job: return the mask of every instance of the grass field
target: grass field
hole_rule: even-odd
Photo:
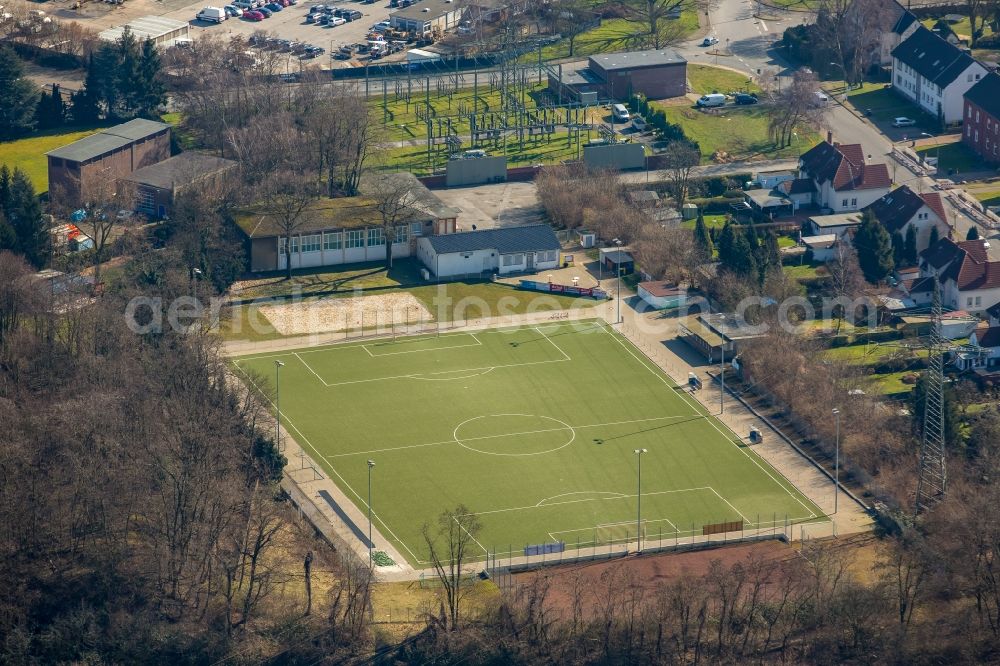
[[[744,74],[732,70],[709,65],[689,64],[687,70],[689,82],[694,93],[701,94],[720,92],[726,94],[735,91],[759,92],[761,88]]]
[[[942,173],[952,170],[959,172],[979,170],[985,170],[989,168],[978,155],[960,141],[922,146],[916,149],[917,154],[924,157],[938,158],[938,170]]]
[[[37,193],[43,193],[48,191],[47,159],[45,153],[64,145],[78,140],[97,132],[99,128],[92,129],[79,129],[71,131],[61,130],[54,130],[50,132],[41,132],[23,139],[0,143],[0,164],[6,164],[12,171],[16,166],[26,172],[34,186]]]
[[[790,146],[778,149],[768,136],[768,120],[766,110],[758,108],[729,108],[717,114],[702,112],[690,107],[662,106],[669,122],[679,124],[687,137],[699,143],[701,150],[703,163],[711,163],[711,157],[717,151],[726,152],[732,159],[747,159],[757,157],[765,157],[769,159],[798,156],[819,142],[819,134],[812,130],[799,130]]]
[[[367,342],[247,356],[234,361],[239,370],[273,378],[275,360],[281,360],[282,416],[285,425],[359,507],[366,510],[367,459],[374,459],[373,510],[378,528],[414,565],[426,565],[427,556],[420,529],[443,511],[464,503],[482,522],[476,557],[491,551],[520,553],[524,545],[563,540],[572,549],[636,538],[637,486],[635,449],[648,448],[642,460],[642,523],[646,541],[701,533],[704,525],[741,520],[747,529],[822,519],[820,510],[608,326],[592,321]]]
[[[542,48],[542,59],[546,61],[567,58],[583,59],[587,56],[601,53],[652,48],[648,43],[648,24],[623,18],[603,19],[600,25],[577,35],[574,41],[572,54],[570,54],[570,40],[566,38]],[[680,35],[689,35],[699,28],[697,10],[691,9],[681,12],[680,18],[669,22],[670,29],[676,29]],[[536,62],[537,53],[529,53],[521,58],[526,62]]]

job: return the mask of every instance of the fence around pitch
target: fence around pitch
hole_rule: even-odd
[[[791,520],[772,514],[772,520],[761,523],[759,518],[754,527],[747,528],[741,520],[733,523],[742,525],[740,531],[717,531],[722,524],[697,526],[691,523],[689,530],[647,530],[638,544],[635,529],[620,538],[600,540],[600,526],[594,526],[592,537],[564,543],[566,548],[556,553],[548,553],[539,548],[537,555],[526,555],[532,545],[495,547],[488,552],[484,564],[484,571],[501,587],[509,583],[511,574],[547,566],[614,559],[637,553],[647,554],[698,550],[733,544],[773,540],[786,542],[836,536],[836,524],[825,515],[803,520]]]

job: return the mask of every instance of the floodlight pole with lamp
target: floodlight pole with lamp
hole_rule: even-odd
[[[616,262],[617,278],[617,318],[616,323],[622,324],[621,309],[621,276],[622,272],[621,261],[622,258],[621,253],[622,241],[616,238],[612,240],[616,245],[618,249],[616,254],[617,258]]]
[[[373,551],[374,545],[372,539],[372,482],[371,480],[372,470],[375,465],[374,459],[367,459],[368,477],[368,534],[369,568],[371,569],[373,565]]]
[[[840,414],[839,408],[835,408],[831,411],[835,417],[836,426],[835,427],[835,471],[834,478],[835,482],[834,513],[838,513],[839,501],[839,468]]]
[[[276,379],[275,383],[276,393],[276,443],[280,452],[282,449],[280,431],[280,368],[284,366],[283,362],[279,360],[274,360],[275,365]]]
[[[637,499],[637,552],[641,551],[642,543],[641,516],[641,456],[649,451],[644,448],[636,449],[634,451],[638,458],[638,476]]]

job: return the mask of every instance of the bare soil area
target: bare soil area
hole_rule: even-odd
[[[394,323],[429,321],[434,319],[422,302],[409,293],[398,292],[358,297],[332,298],[296,303],[261,306],[260,311],[282,335],[300,335],[322,332],[332,332],[378,326],[389,326]]]

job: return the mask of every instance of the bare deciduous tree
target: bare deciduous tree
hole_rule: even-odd
[[[815,93],[818,88],[815,75],[799,70],[794,73],[791,83],[777,95],[775,104],[769,109],[769,132],[771,140],[779,147],[785,147],[791,144],[795,132],[799,127],[817,126],[823,117],[823,108],[817,104]]]
[[[438,518],[436,531],[426,524],[422,528],[423,537],[427,546],[432,567],[444,590],[449,624],[452,631],[459,627],[462,603],[469,590],[468,581],[468,573],[462,571],[469,559],[469,549],[480,547],[475,537],[481,531],[481,524],[477,517],[464,505],[460,504],[453,509],[443,512]]]
[[[672,141],[665,149],[662,155],[664,169],[668,170],[668,177],[671,193],[675,200],[678,210],[682,210],[687,198],[688,189],[692,171],[699,163],[701,158],[700,151],[693,145],[685,141]]]

